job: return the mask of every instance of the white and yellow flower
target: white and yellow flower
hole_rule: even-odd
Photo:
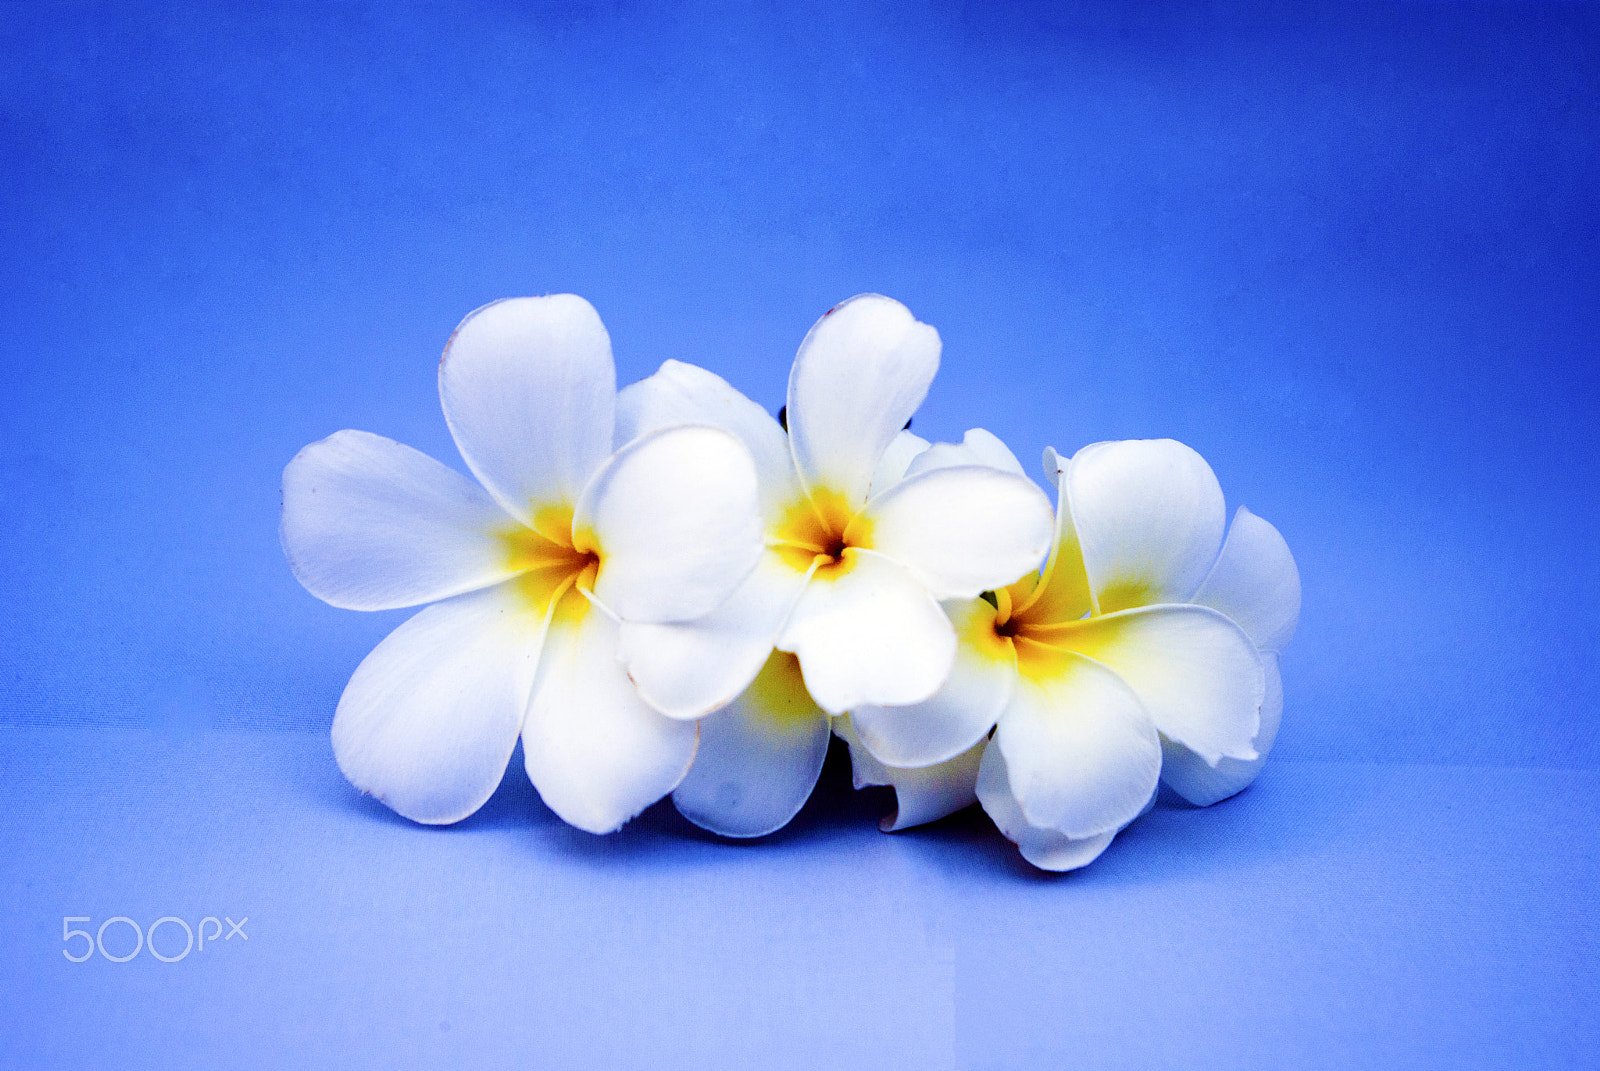
[[[703,717],[700,756],[672,798],[686,816],[704,827],[729,836],[758,836],[785,825],[810,794],[828,746],[830,718],[865,703],[916,703],[927,699],[943,685],[955,657],[956,635],[939,601],[968,598],[1037,569],[1050,544],[1052,521],[1048,500],[1029,479],[980,464],[952,465],[900,477],[920,440],[896,438],[925,396],[939,363],[939,335],[889,298],[869,294],[843,302],[819,320],[799,348],[788,383],[787,430],[719,378],[691,365],[669,361],[653,376],[621,392],[617,441],[689,421],[727,428],[744,441],[757,461],[767,548],[759,564],[724,607],[694,623],[622,625],[621,646],[639,692],[657,708],[682,719]],[[707,703],[709,676],[716,678],[719,702]]]
[[[1046,462],[1058,485],[1057,538],[1043,573],[993,591],[991,599],[948,600],[945,606],[962,640],[954,668],[944,688],[927,702],[905,706],[862,706],[851,717],[863,746],[888,767],[927,767],[965,753],[994,727],[977,773],[976,794],[998,826],[1036,866],[1060,871],[1091,862],[1151,800],[1161,777],[1163,744],[1181,748],[1210,770],[1225,762],[1255,764],[1266,678],[1256,644],[1236,622],[1217,609],[1191,601],[1223,563],[1218,554],[1225,524],[1221,491],[1205,461],[1183,444],[1162,440],[1095,444],[1063,464],[1049,451]]]
[[[1284,707],[1279,655],[1297,629],[1301,606],[1301,586],[1297,566],[1284,538],[1274,526],[1240,505],[1219,549],[1213,537],[1222,530],[1223,495],[1211,469],[1194,451],[1168,439],[1121,447],[1124,457],[1100,456],[1098,463],[1107,466],[1101,480],[1133,479],[1118,472],[1115,465],[1134,461],[1133,451],[1143,451],[1166,464],[1129,464],[1151,482],[1132,503],[1157,512],[1160,502],[1188,501],[1193,502],[1189,552],[1194,561],[1212,561],[1203,581],[1185,601],[1215,609],[1237,624],[1256,646],[1265,676],[1259,727],[1251,743],[1257,755],[1253,760],[1224,754],[1214,762],[1163,731],[1162,782],[1192,804],[1204,807],[1238,793],[1255,779],[1275,742]],[[1158,600],[1174,600],[1180,587],[1150,587],[1141,592],[1137,585],[1128,585],[1122,596],[1127,606],[1146,605]],[[1064,462],[1048,450],[1045,459],[1047,471],[1058,475],[1077,460]],[[1155,520],[1129,515],[1117,522],[1129,528]]]
[[[574,295],[499,301],[470,314],[454,332],[438,369],[442,407],[456,444],[480,485],[407,446],[364,432],[344,431],[305,448],[284,470],[281,538],[294,574],[309,591],[335,606],[373,611],[432,603],[391,633],[359,666],[340,699],[331,734],[338,763],[352,784],[420,823],[449,823],[473,813],[493,793],[521,734],[528,775],[547,804],[567,822],[595,833],[611,831],[677,786],[696,753],[696,723],[663,716],[640,699],[619,661],[619,629],[692,620],[715,610],[744,580],[763,553],[756,473],[748,450],[731,433],[703,426],[675,426],[612,446],[617,396],[609,336],[591,305]],[[681,701],[712,703],[685,680]],[[649,634],[631,639],[635,652],[649,652]]]

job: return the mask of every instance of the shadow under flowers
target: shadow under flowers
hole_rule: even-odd
[[[680,850],[685,844],[737,850],[816,842],[876,829],[877,820],[894,808],[894,795],[887,787],[853,790],[848,749],[837,737],[832,742],[816,788],[798,815],[785,828],[767,836],[748,840],[721,837],[701,829],[681,816],[668,797],[651,806],[615,833],[599,837],[566,825],[543,801],[525,773],[520,741],[494,794],[478,811],[460,822],[443,826],[422,825],[400,816],[373,797],[361,794],[343,780],[329,755],[325,771],[307,788],[335,809],[381,823],[432,833],[486,833],[496,831],[532,832],[565,854],[598,857]]]
[[[746,840],[720,837],[699,828],[680,815],[669,798],[654,804],[616,833],[598,837],[567,825],[544,804],[524,772],[520,743],[496,792],[475,815],[448,827],[415,824],[347,785],[329,761],[331,778],[318,778],[313,791],[338,810],[392,827],[405,827],[421,835],[470,836],[505,833],[523,838],[538,850],[602,866],[621,859],[698,866],[747,861],[749,851],[775,857],[824,846],[849,852],[870,838],[889,838],[896,854],[915,856],[915,865],[952,875],[972,874],[1031,883],[1140,884],[1181,874],[1202,875],[1285,860],[1318,849],[1339,827],[1341,816],[1381,787],[1372,777],[1352,776],[1349,767],[1325,768],[1319,763],[1270,765],[1256,785],[1212,808],[1193,808],[1164,792],[1156,808],[1124,830],[1102,856],[1086,868],[1060,875],[1029,866],[977,805],[927,825],[891,834],[880,833],[876,823],[894,808],[894,792],[885,786],[854,790],[847,746],[834,738],[815,790],[790,824],[768,836]]]
[[[681,856],[702,861],[738,858],[740,853],[765,850],[774,854],[859,837],[866,831],[875,834],[878,819],[894,807],[893,792],[886,788],[853,789],[848,747],[835,737],[831,743],[817,785],[799,813],[783,829],[763,837],[747,839],[721,837],[696,826],[681,815],[668,797],[654,804],[616,833],[598,837],[564,825],[538,798],[524,776],[517,791],[532,795],[531,806],[541,813],[534,822],[546,832],[545,843],[571,857],[600,860],[614,858]],[[497,797],[508,792],[503,783]]]

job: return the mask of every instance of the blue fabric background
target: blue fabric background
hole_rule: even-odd
[[[934,4],[877,5],[368,4],[0,6],[0,363],[1,765],[14,802],[0,821],[1,1060],[13,1066],[1066,1066],[1591,1066],[1600,1059],[1596,917],[1600,691],[1600,363],[1600,10],[1591,5]],[[792,830],[757,846],[717,843],[661,807],[606,841],[564,830],[514,770],[485,813],[448,832],[415,828],[347,789],[324,735],[349,672],[403,616],[328,609],[296,586],[277,547],[278,474],[299,446],[346,426],[381,432],[459,466],[436,402],[434,363],[459,317],[496,296],[572,290],[600,309],[626,383],[671,357],[703,364],[776,409],[795,345],[830,304],[867,289],[898,297],[945,338],[944,366],[915,427],[935,439],[986,426],[1025,460],[1107,438],[1175,436],[1208,457],[1229,496],[1279,526],[1301,565],[1306,610],[1282,664],[1288,703],[1275,757],[1257,787],[1212,810],[1159,809],[1079,876],[1032,874],[977,813],[902,837],[876,833],[882,793],[851,795],[837,767]],[[175,964],[63,960],[59,918],[222,914],[251,915],[250,935]]]

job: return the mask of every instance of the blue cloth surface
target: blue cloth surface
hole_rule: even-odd
[[[1208,810],[1158,807],[1078,875],[1044,875],[1029,869],[975,812],[905,835],[876,831],[881,795],[850,796],[841,765],[791,828],[761,844],[719,843],[660,806],[614,837],[596,838],[565,827],[515,769],[486,809],[454,829],[421,829],[349,791],[314,736],[244,731],[159,736],[130,730],[12,730],[0,769],[19,803],[0,818],[15,890],[0,907],[10,1008],[0,1059],[8,1066],[319,1067],[1058,1067],[1589,1067],[1597,1046],[1594,888],[1600,877],[1596,771],[1288,762],[1273,764],[1249,792]],[[160,917],[248,919],[243,933],[166,964],[143,953],[123,964],[82,955],[84,938],[62,943],[62,917],[92,932],[117,915],[146,927]],[[132,951],[133,932],[120,922],[101,937],[111,957]],[[169,959],[183,953],[183,930],[166,923],[155,947]]]
[[[0,652],[0,765],[14,802],[0,818],[0,1064],[29,1067],[250,1066],[1582,1067],[1598,1065],[1595,911],[1600,688],[1600,7],[1590,4],[962,4],[0,4]],[[935,440],[985,426],[1024,460],[1110,438],[1172,436],[1209,458],[1229,498],[1278,525],[1297,557],[1306,593],[1301,629],[1283,657],[1284,727],[1260,784],[1215,809],[1158,809],[1082,874],[1033,875],[977,812],[893,838],[875,831],[884,793],[852,794],[835,767],[796,827],[757,845],[715,843],[660,806],[610,839],[562,828],[517,770],[484,812],[449,831],[417,828],[356,795],[337,774],[325,733],[349,673],[406,612],[359,615],[324,607],[294,584],[277,543],[278,477],[299,447],[347,426],[388,435],[459,467],[434,391],[438,353],[463,314],[496,297],[565,291],[590,298],[611,330],[623,384],[675,357],[708,366],[775,411],[799,339],[824,309],[864,290],[891,294],[942,333],[944,364],[914,427]],[[62,918],[250,918],[245,932],[174,962],[63,959]]]

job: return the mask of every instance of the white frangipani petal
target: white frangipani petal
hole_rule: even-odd
[[[880,829],[886,832],[896,831],[935,821],[977,802],[974,788],[985,741],[946,761],[931,766],[916,768],[888,767],[872,756],[853,727],[851,715],[833,718],[833,731],[849,744],[854,785],[857,789],[877,785],[891,786],[896,793],[896,809],[880,821]]]
[[[1004,752],[1012,792],[1031,825],[1055,829],[1074,840],[1114,831],[1136,817],[1158,783],[1161,755],[1158,731],[1134,692],[1116,673],[1080,654],[1026,642],[1018,654],[1024,670],[1008,706],[1000,718],[991,744]]]
[[[1028,479],[981,466],[939,468],[907,478],[867,504],[864,515],[872,548],[905,565],[937,599],[976,598],[981,592],[1012,583],[1041,564],[1050,545],[1055,522],[1047,497]]]
[[[1237,511],[1217,561],[1191,601],[1212,607],[1232,618],[1263,651],[1280,652],[1295,633],[1301,608],[1301,586],[1297,567],[1285,540],[1275,527],[1242,506]]]
[[[957,653],[950,675],[939,691],[923,703],[904,706],[858,705],[849,717],[862,745],[878,760],[893,767],[925,767],[951,759],[982,741],[1010,700],[1017,681],[1017,661],[1009,644],[996,641],[994,632],[995,608],[981,599],[947,601],[944,606],[958,637]]]
[[[1037,583],[1027,592],[1026,600],[1033,618],[1039,621],[1064,622],[1078,620],[1091,610],[1092,599],[1076,529],[1072,518],[1070,498],[1066,490],[1064,470],[1050,476],[1059,485],[1053,540],[1050,551]],[[1045,451],[1046,471],[1051,473],[1058,460],[1054,450],[1047,447]]]
[[[617,624],[597,607],[582,607],[575,620],[566,618],[565,604],[551,627],[522,730],[526,772],[546,804],[567,823],[592,833],[610,833],[679,785],[695,756],[697,733],[696,723],[668,718],[650,708],[639,697],[617,659]]]
[[[890,785],[890,768],[872,755],[862,742],[849,714],[832,717],[832,729],[834,734],[847,743],[851,755],[853,787],[858,790],[871,786]]]
[[[908,430],[902,430],[891,442],[879,462],[870,483],[869,496],[880,494],[904,478],[910,465],[916,457],[929,448],[929,441]]]
[[[1210,765],[1224,756],[1247,761],[1258,756],[1250,742],[1258,733],[1265,685],[1260,655],[1243,631],[1224,615],[1208,607],[1182,604],[1144,607],[1093,618],[1068,626],[1062,635],[1073,649],[1111,668],[1136,693],[1161,733],[1194,750]]]
[[[883,296],[866,294],[844,301],[825,314],[807,334],[793,363],[788,386],[787,415],[791,447],[799,476],[809,494],[821,488],[838,495],[854,508],[865,501],[880,459],[924,398],[938,367],[941,343],[934,328],[917,321],[903,305]]]
[[[788,566],[776,553],[768,551],[726,602],[711,613],[691,621],[671,623],[621,623],[618,652],[641,696],[653,707],[672,718],[699,718],[735,699],[754,679],[772,652],[773,646],[807,579]]]
[[[694,824],[723,836],[743,838],[762,836],[782,828],[798,813],[814,787],[823,764],[831,737],[829,718],[809,697],[794,656],[774,651],[754,681],[734,702],[700,721],[700,745],[693,765],[673,794],[674,805]]]
[[[1046,446],[1042,453],[1042,470],[1047,482],[1052,486],[1057,486],[1061,475],[1065,473],[1067,467],[1070,462],[1070,458],[1063,458],[1052,446]]]
[[[1007,766],[1000,748],[991,744],[983,750],[974,792],[1001,833],[1018,847],[1021,854],[1030,864],[1041,869],[1058,872],[1073,870],[1092,862],[1109,846],[1118,831],[1114,830],[1075,840],[1057,830],[1031,825],[1011,791]]]
[[[610,338],[592,306],[579,296],[564,294],[497,301],[468,314],[451,337],[439,368],[439,388],[445,417],[465,462],[505,510],[537,529],[539,508],[555,503],[574,504],[591,475],[611,451],[616,388]]]
[[[722,604],[755,566],[763,551],[763,534],[758,509],[757,476],[748,451],[733,434],[708,426],[675,426],[652,432],[629,443],[604,463],[581,497],[571,523],[578,550],[595,550],[601,558],[594,594],[621,619],[641,622],[685,621],[704,615]]]
[[[361,663],[342,694],[332,726],[332,746],[341,771],[354,786],[414,821],[435,824],[456,822],[476,811],[498,787],[517,739],[540,654],[544,620],[521,604],[510,584],[456,597],[423,609],[392,632]]]
[[[1226,523],[1222,491],[1209,465],[1193,449],[1173,440],[1132,440],[1094,444],[1079,451],[1066,468],[1064,484],[1098,614],[1132,607],[1186,601],[1196,592],[1216,559]]]
[[[888,705],[918,703],[930,697],[948,677],[956,648],[955,632],[940,606],[902,565],[871,551],[851,549],[838,566],[814,573],[775,646],[800,657],[809,691],[822,708],[835,715],[868,703]]]
[[[906,478],[939,468],[975,465],[985,466],[1026,478],[1024,468],[1007,446],[996,436],[982,428],[972,428],[965,433],[962,443],[936,443],[915,456],[905,471]],[[1055,483],[1055,475],[1051,473],[1051,483]]]
[[[1162,781],[1195,806],[1207,806],[1234,795],[1252,783],[1260,771],[1275,741],[1283,710],[1283,694],[1278,654],[1262,653],[1265,682],[1265,694],[1261,708],[1260,727],[1252,744],[1259,756],[1252,761],[1222,757],[1213,768],[1192,750],[1166,737],[1162,739],[1163,755]]]
[[[976,802],[975,786],[978,769],[985,743],[980,743],[962,754],[934,766],[912,769],[887,768],[888,783],[896,792],[896,810],[880,820],[880,830],[893,832],[933,822],[962,810]]]
[[[617,401],[616,445],[620,447],[642,435],[678,424],[697,424],[721,428],[737,436],[750,451],[758,472],[763,516],[775,523],[784,508],[801,494],[786,434],[775,419],[766,411],[712,372],[691,364],[669,359],[651,376],[620,390]]]
[[[293,574],[312,594],[336,607],[360,610],[394,609],[434,601],[495,584],[516,571],[501,531],[521,527],[474,482],[428,456],[392,440],[364,432],[346,430],[303,448],[284,470],[280,538]]]

